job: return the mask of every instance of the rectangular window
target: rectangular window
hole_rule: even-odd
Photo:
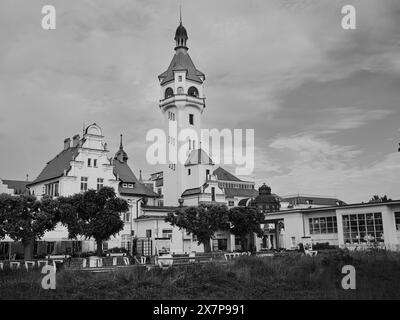
[[[162,188],[158,188],[157,191],[158,195],[162,195]]]
[[[188,169],[188,174],[190,177],[191,173],[191,169]]]
[[[88,177],[81,177],[81,191],[87,191],[88,189]]]
[[[309,218],[309,230],[310,234],[328,234],[337,233],[337,220],[335,215],[331,217]]]
[[[215,187],[212,187],[211,190],[211,201],[215,201]]]
[[[57,182],[55,183],[54,184],[54,196],[58,197],[59,195],[59,183]]]
[[[234,206],[234,201],[228,201],[228,206],[232,206],[230,207]]]
[[[181,82],[182,80],[182,76],[178,76],[178,81]]]
[[[359,214],[343,215],[343,228],[344,242],[352,244],[355,243],[361,244],[362,243],[379,242],[383,242],[383,236],[382,213],[369,213],[367,214]]]
[[[91,160],[89,157],[87,160],[88,167],[91,167]]]
[[[102,188],[104,183],[104,179],[102,178],[97,178],[97,191],[98,191]]]
[[[213,247],[213,251],[227,251],[227,239],[216,239],[212,240]]]
[[[395,215],[396,230],[400,231],[400,212],[396,212]]]
[[[162,236],[163,238],[167,238],[172,239],[172,229],[163,229],[162,232]]]
[[[46,242],[46,251],[48,255],[53,254],[55,246],[55,242]]]
[[[121,238],[121,247],[126,249],[126,250],[130,251],[130,235],[122,235]]]
[[[130,212],[126,212],[124,213],[123,214],[123,220],[125,223],[129,223],[130,221]]]
[[[97,159],[94,159],[93,161],[93,165],[96,169],[97,167]]]
[[[210,170],[208,168],[206,171],[206,177],[207,179],[210,174]]]
[[[194,115],[193,114],[189,114],[189,123],[190,125],[194,125]]]
[[[151,238],[152,236],[152,231],[153,230],[149,229],[147,230],[146,231],[146,238]]]

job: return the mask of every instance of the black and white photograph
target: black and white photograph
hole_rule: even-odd
[[[0,0],[0,300],[127,300],[146,303],[145,318],[242,317],[254,312],[260,306],[247,304],[262,300],[400,300],[400,0]]]

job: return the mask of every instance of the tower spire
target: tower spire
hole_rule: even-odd
[[[123,135],[121,133],[120,136],[120,145],[119,149],[122,150],[123,150],[123,146],[122,139]]]
[[[181,8],[182,10],[182,5],[180,5],[180,25],[182,25],[182,11]]]

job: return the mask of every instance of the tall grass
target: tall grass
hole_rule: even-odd
[[[348,253],[341,250],[327,255],[322,255],[312,258],[295,254],[283,257],[269,258],[241,257],[226,264],[211,263],[196,265],[177,266],[166,270],[154,269],[147,271],[141,268],[126,269],[110,273],[97,274],[75,271],[62,271],[57,274],[57,290],[42,290],[41,285],[42,275],[37,271],[30,272],[22,271],[1,271],[0,276],[0,299],[400,299],[400,254],[384,251],[365,253]],[[341,289],[342,267],[348,264],[355,266],[356,272],[357,290],[349,291]]]

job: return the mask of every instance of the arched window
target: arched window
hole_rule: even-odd
[[[177,94],[183,94],[184,92],[184,91],[183,87],[178,87],[177,92]]]
[[[172,97],[174,95],[173,90],[172,88],[168,87],[165,92],[165,99]]]
[[[190,87],[188,91],[188,94],[189,96],[198,97],[199,95],[198,91],[196,87]]]

